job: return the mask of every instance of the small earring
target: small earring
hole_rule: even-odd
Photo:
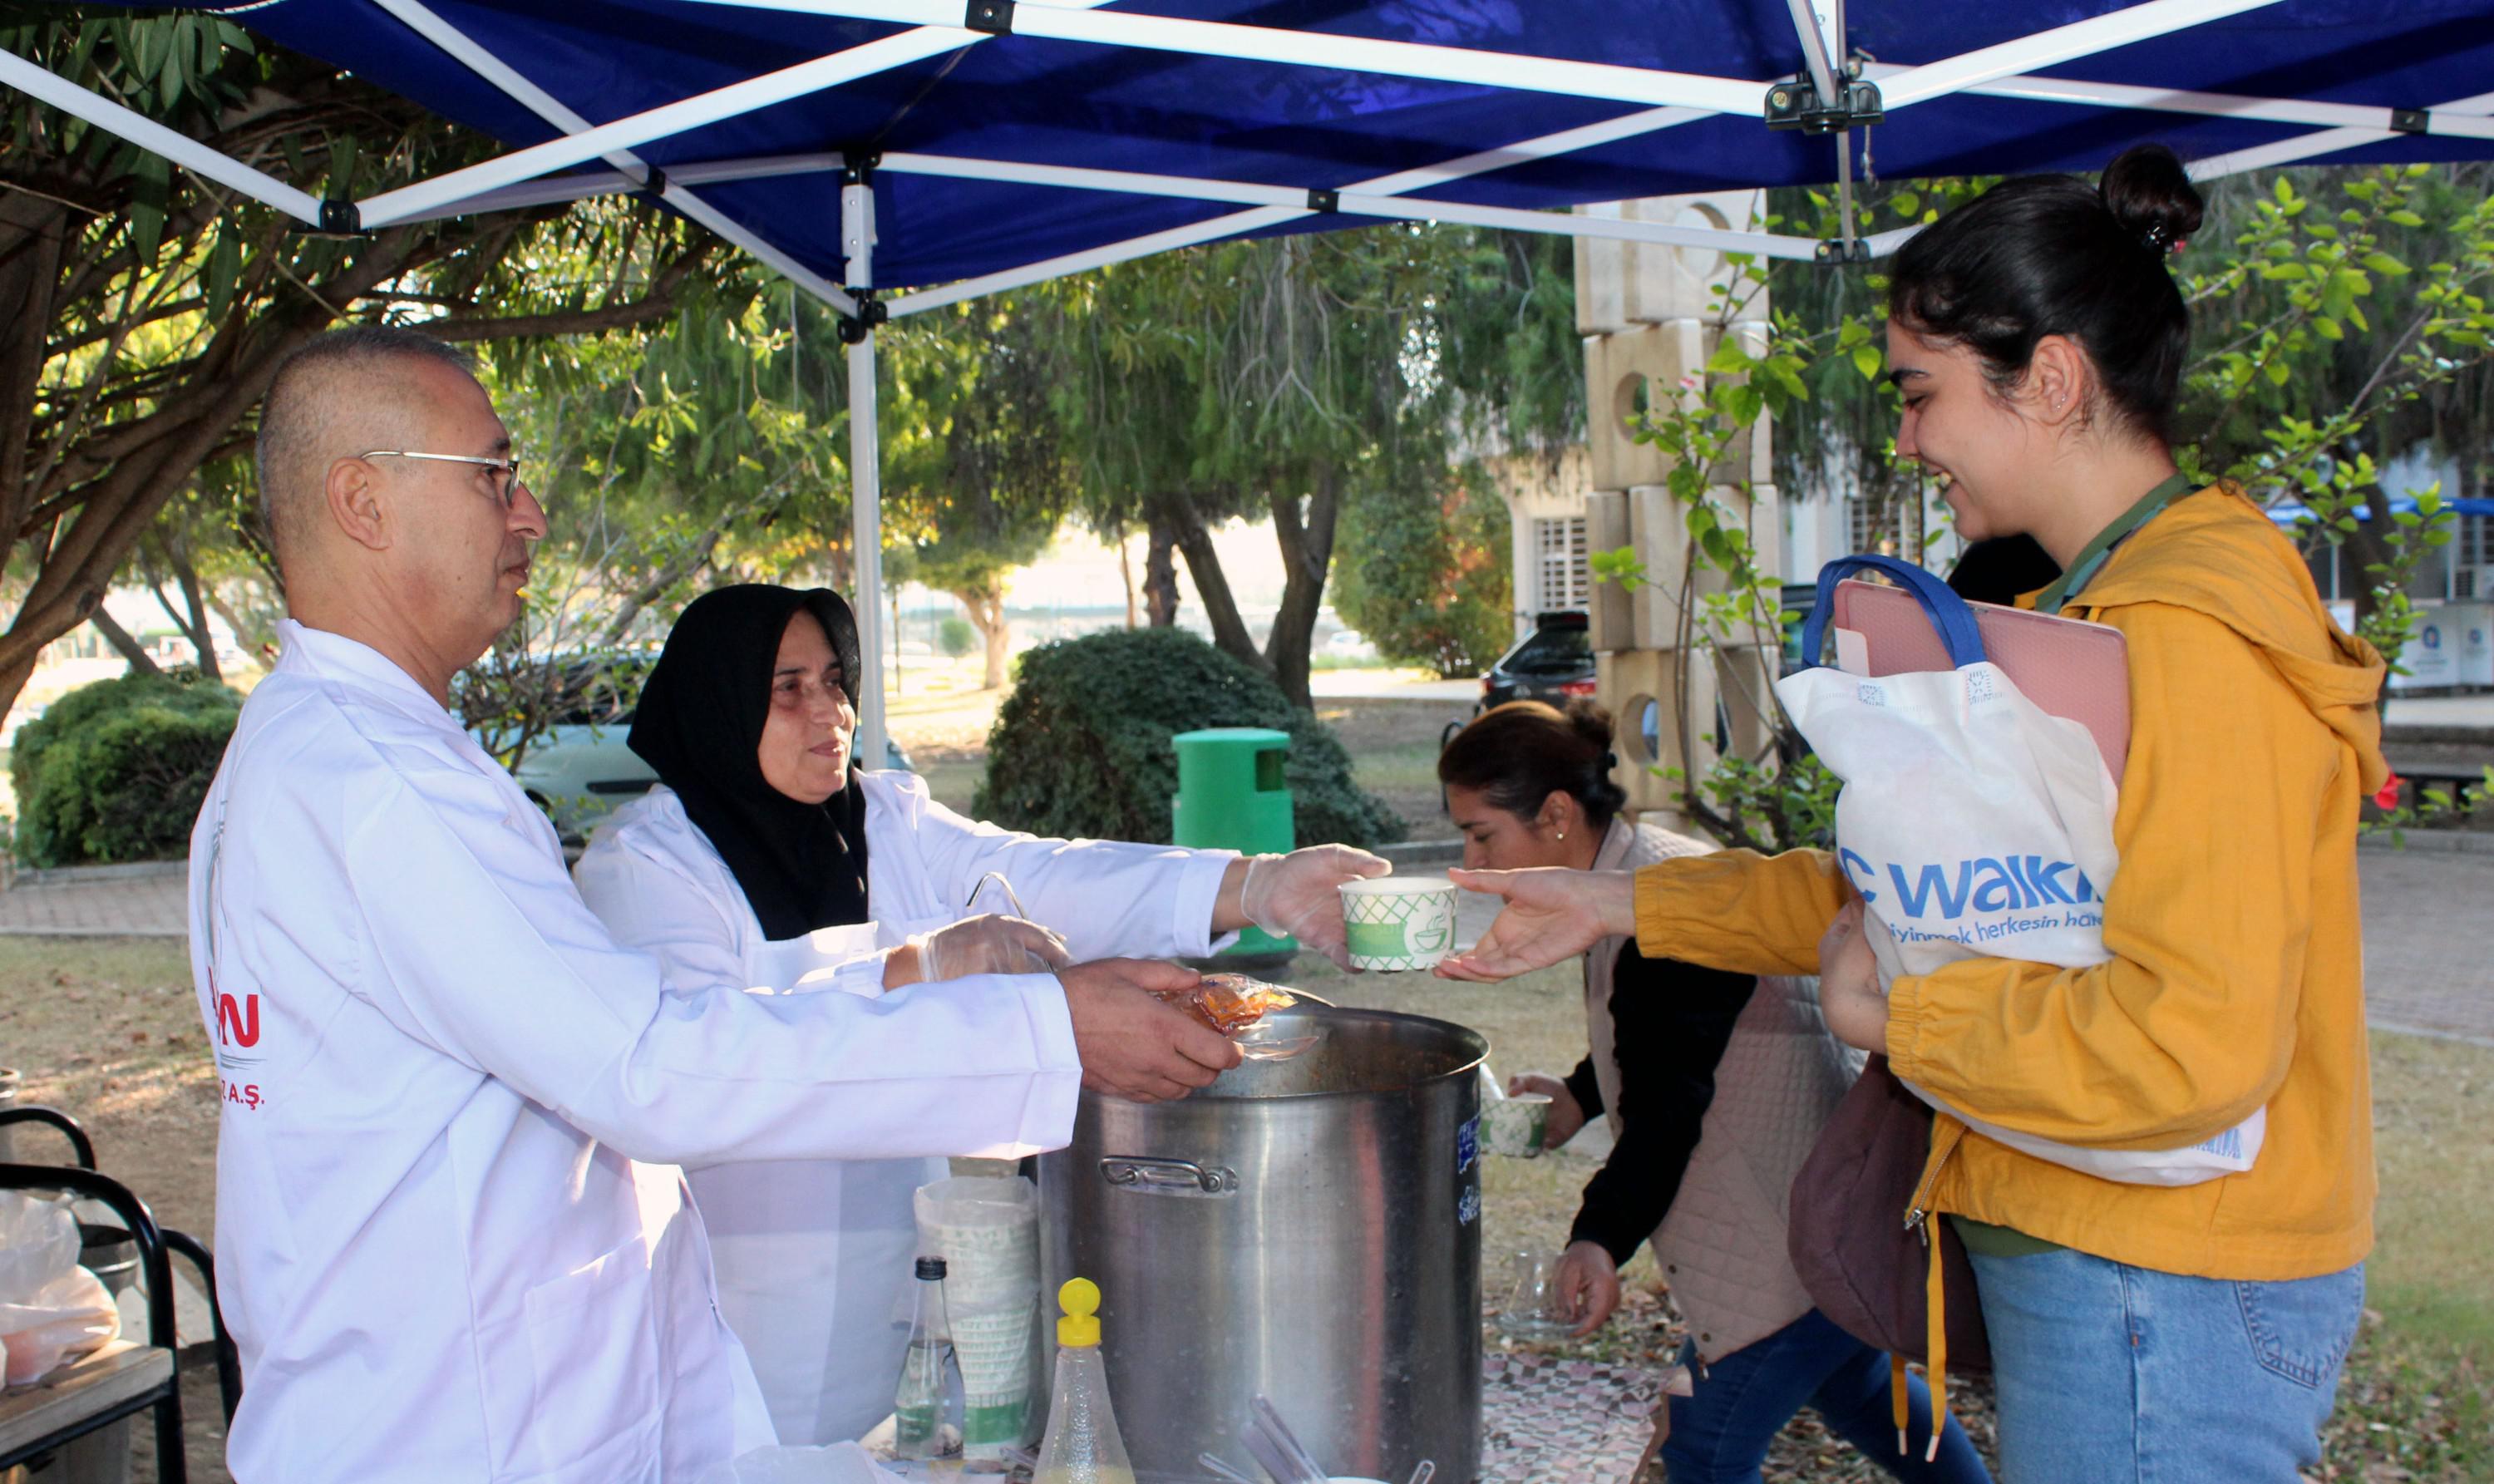
[[[1562,829],[1556,832],[1556,839],[1564,841],[1566,836],[1566,831]]]

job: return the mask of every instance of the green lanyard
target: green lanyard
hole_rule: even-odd
[[[2178,471],[2164,480],[2089,541],[2062,576],[2039,594],[2034,609],[2043,614],[2057,614],[2102,568],[2114,547],[2180,497],[2193,492],[2194,485]]]

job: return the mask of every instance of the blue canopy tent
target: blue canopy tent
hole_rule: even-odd
[[[859,615],[867,668],[860,750],[880,755],[879,543],[872,327],[886,318],[1196,242],[1408,218],[1850,262],[1892,251],[1913,228],[1840,243],[1566,213],[1552,208],[1709,189],[1976,172],[2093,168],[2139,137],[2171,141],[2202,177],[2301,162],[2447,161],[2494,155],[2494,9],[2482,0],[2044,0],[1979,6],[1903,0],[261,0],[212,7],[275,41],[350,70],[514,147],[501,158],[353,201],[322,201],[3,51],[0,79],[306,222],[336,231],[623,192],[645,192],[749,251],[849,317]]]

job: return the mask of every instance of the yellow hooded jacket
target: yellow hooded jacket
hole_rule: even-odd
[[[2294,547],[2242,493],[2221,485],[2181,500],[2131,535],[2065,612],[2120,628],[2129,653],[2133,732],[2114,827],[2121,861],[2103,911],[2109,962],[2080,971],[1992,957],[1967,960],[1893,984],[1887,1039],[1895,1073],[1973,1117],[2057,1141],[2117,1149],[2171,1149],[2203,1141],[2267,1107],[2266,1141],[2252,1171],[2178,1189],[2112,1183],[2018,1153],[1939,1115],[1918,1202],[2121,1262],[2182,1275],[2275,1282],[2338,1271],[2369,1252],[2375,1186],[2355,842],[2360,804],[2386,781],[2376,703],[2386,667],[2372,648],[2333,627]],[[1742,973],[1814,973],[1817,941],[1848,892],[1830,855],[1800,850],[1769,859],[1746,851],[1666,862],[1640,871],[1635,892],[1640,951]]]

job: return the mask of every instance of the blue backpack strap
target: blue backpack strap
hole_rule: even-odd
[[[1887,577],[1916,597],[1947,648],[1953,665],[1961,668],[1987,660],[1983,641],[1970,606],[1939,578],[1920,567],[1891,556],[1862,555],[1840,559],[1825,565],[1818,575],[1816,601],[1804,626],[1803,655],[1806,665],[1820,665],[1821,643],[1832,610],[1836,586],[1847,577],[1873,571]]]

